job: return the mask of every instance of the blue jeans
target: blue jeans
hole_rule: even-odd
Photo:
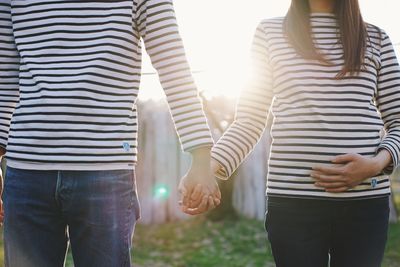
[[[371,199],[339,201],[268,197],[268,211],[266,217],[266,227],[273,254],[277,267],[327,267],[329,261],[330,267],[380,267],[383,257],[387,238],[389,210],[389,197],[384,197]]]
[[[6,267],[63,267],[69,240],[75,267],[118,267],[131,266],[131,242],[135,224],[140,216],[139,205],[136,190],[135,174],[133,170],[93,171],[40,171],[15,169],[8,166],[6,174],[4,192],[4,204],[5,218],[4,223],[5,263]]]

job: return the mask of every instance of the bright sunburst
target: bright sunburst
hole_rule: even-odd
[[[224,95],[230,97],[237,97],[245,85],[247,78],[248,54],[254,30],[261,19],[285,15],[291,0],[261,0],[243,1],[221,0],[174,0],[175,6],[180,26],[180,30],[183,38],[188,56],[199,90],[203,91],[207,96]],[[398,28],[400,19],[397,13],[400,9],[400,0],[385,0],[385,6],[381,1],[371,0],[360,0],[360,2],[365,20],[375,24],[385,29],[395,43],[400,43],[400,32]],[[164,95],[159,85],[158,78],[150,64],[146,55],[144,61],[144,72],[154,74],[143,76],[140,99],[162,99]],[[396,46],[399,52],[400,46]]]

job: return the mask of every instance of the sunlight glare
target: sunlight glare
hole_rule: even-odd
[[[262,19],[274,17],[285,16],[291,0],[252,0],[250,5],[249,1],[213,0],[175,0],[174,2],[181,34],[185,45],[187,54],[199,91],[203,92],[207,97],[219,96],[221,95],[234,98],[238,96],[241,90],[245,87],[248,80],[248,61],[251,41],[256,27]],[[359,0],[366,21],[373,23],[387,31],[394,43],[400,43],[400,32],[398,28],[399,22],[397,13],[400,9],[400,0],[385,0],[385,5],[375,0]],[[148,56],[144,54],[144,64],[143,69],[145,73],[151,73],[151,75],[145,75],[142,80],[141,91],[139,96],[141,100],[159,100],[165,97],[159,84],[157,75],[151,65]],[[399,51],[400,45],[395,47]]]

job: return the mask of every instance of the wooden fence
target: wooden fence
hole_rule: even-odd
[[[153,102],[139,103],[139,127],[140,131],[139,138],[139,162],[136,170],[139,195],[141,204],[142,216],[141,222],[145,224],[152,223],[162,223],[168,221],[178,220],[188,218],[179,209],[178,204],[178,194],[177,189],[180,178],[184,175],[190,165],[190,156],[181,152],[179,144],[166,104],[162,101],[160,102]],[[266,135],[256,149],[236,174],[234,186],[233,199],[233,204],[240,214],[252,218],[263,219],[265,211],[265,185],[268,139]],[[157,191],[160,187],[165,188],[168,193],[169,197],[160,197]],[[218,139],[219,135],[214,138]]]
[[[179,209],[177,187],[180,179],[190,165],[190,158],[180,151],[179,143],[166,104],[162,102],[153,102],[139,103],[140,132],[139,141],[139,162],[137,170],[138,187],[142,210],[142,217],[141,222],[145,224],[179,220],[187,218]],[[262,139],[253,152],[238,170],[235,175],[233,194],[233,204],[238,213],[249,218],[263,219],[266,211],[265,189],[267,170],[267,163],[270,140],[267,130]],[[159,185],[166,187],[169,193],[169,198],[158,198],[154,192]],[[395,221],[397,217],[396,211],[392,205],[391,221]],[[219,137],[218,130],[214,137],[216,141]]]
[[[141,206],[142,223],[160,223],[187,218],[179,209],[178,204],[178,195],[177,188],[180,179],[190,166],[190,157],[181,152],[179,143],[173,126],[171,117],[164,102],[159,102],[148,101],[148,102],[139,104],[139,154],[138,165],[136,171],[138,189]],[[161,187],[163,194],[157,192]]]

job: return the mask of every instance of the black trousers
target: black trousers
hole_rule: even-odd
[[[389,208],[389,197],[383,197],[370,199],[338,201],[332,200],[296,199],[276,197],[268,197],[268,211],[266,215],[265,225],[275,261],[277,267],[379,267],[382,261],[387,239]]]

